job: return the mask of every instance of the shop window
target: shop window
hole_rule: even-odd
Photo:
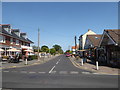
[[[0,35],[0,41],[1,43],[5,43],[6,39],[5,41],[5,36]]]

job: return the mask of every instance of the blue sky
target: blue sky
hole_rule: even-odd
[[[44,45],[48,45],[51,49],[54,44],[57,44],[61,46],[62,46],[63,50],[67,50],[69,46],[75,45],[74,44],[74,37],[76,34],[77,38],[82,34],[86,33],[88,29],[90,29],[99,34],[102,34],[104,29],[114,29],[118,28],[118,3],[116,2],[55,2],[15,2],[3,2],[2,5],[2,23],[5,24],[11,24],[12,26],[12,28],[19,28],[22,32],[26,32],[29,38],[33,41],[34,41],[34,44],[37,45],[37,36],[38,26],[40,29],[40,46]]]

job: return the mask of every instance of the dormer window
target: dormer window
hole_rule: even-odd
[[[5,43],[5,41],[6,43],[5,36],[0,35],[0,41],[1,43]]]
[[[16,40],[16,45],[19,45],[19,40]]]
[[[12,29],[12,32],[18,36],[20,36],[20,32],[19,29]]]
[[[20,33],[20,36],[26,39],[27,39],[27,34],[25,33]]]
[[[2,25],[2,28],[8,32],[9,33],[11,33],[11,28],[9,24],[4,24],[6,25]]]
[[[13,38],[10,38],[10,43],[13,44]]]

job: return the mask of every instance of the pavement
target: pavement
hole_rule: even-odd
[[[24,59],[23,61],[21,58],[19,63],[9,63],[5,60],[1,62],[0,69],[4,69],[13,68],[25,67],[33,65],[42,64],[48,62],[48,61],[53,59],[54,58],[58,56],[59,55],[54,55],[56,56],[46,57],[42,57],[38,60],[36,59],[28,61],[27,62],[28,64],[26,66]]]
[[[77,59],[73,57],[69,57],[70,59],[76,67],[81,69],[91,71],[97,74],[101,74],[112,75],[120,75],[120,69],[116,68],[114,68],[106,66],[98,66],[99,68],[97,71],[96,67],[97,66],[90,61],[92,60],[87,59],[87,63],[84,63],[82,67],[81,62],[81,58]]]

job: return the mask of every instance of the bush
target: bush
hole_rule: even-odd
[[[37,59],[37,55],[29,55],[28,57],[28,61],[29,60]]]
[[[7,59],[10,57],[8,56],[2,56],[2,58]]]

